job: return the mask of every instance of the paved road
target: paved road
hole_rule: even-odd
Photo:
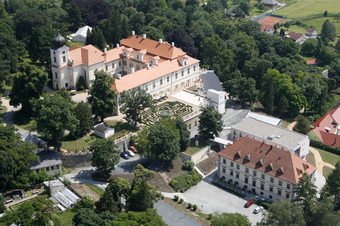
[[[162,217],[166,224],[170,225],[171,226],[198,226],[202,224],[200,224],[191,218],[187,216],[173,207],[160,200],[158,202],[154,204],[154,208],[156,209],[158,214]]]

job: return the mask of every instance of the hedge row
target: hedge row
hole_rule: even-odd
[[[311,146],[317,148],[327,151],[340,156],[340,152],[339,148],[328,146],[318,142],[314,141],[311,140],[310,143]]]
[[[226,185],[221,184],[217,182],[213,181],[212,183],[218,186],[219,187],[220,187],[240,197],[246,197],[246,195],[241,193],[241,192],[238,191],[233,189]]]

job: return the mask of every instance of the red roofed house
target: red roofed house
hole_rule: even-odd
[[[181,90],[185,87],[196,83],[199,79],[199,60],[193,58],[189,56],[179,48],[175,47],[174,43],[170,44],[161,39],[157,41],[146,38],[146,35],[141,36],[133,34],[127,38],[120,41],[116,48],[109,50],[105,49],[103,52],[91,45],[81,47],[73,46],[70,48],[65,45],[65,39],[58,32],[57,36],[53,39],[53,45],[50,49],[53,80],[53,88],[57,90],[63,88],[75,90],[79,77],[84,77],[86,81],[87,87],[91,87],[91,81],[95,79],[94,72],[97,70],[103,70],[116,78],[114,87],[118,93],[137,87],[143,88],[156,99],[164,96],[174,91]]]
[[[307,29],[306,37],[307,36],[309,36],[311,38],[317,38],[318,34],[317,30],[313,28],[311,28]]]
[[[317,58],[313,58],[315,59],[307,60],[306,59],[306,64],[309,65],[316,65],[318,62]]]
[[[291,200],[295,198],[294,188],[297,186],[299,179],[303,173],[306,173],[314,178],[316,168],[292,153],[288,151],[280,149],[273,145],[246,137],[244,137],[239,140],[235,140],[233,144],[229,144],[225,149],[219,152],[217,176],[222,180],[231,182],[237,186],[245,189],[267,199],[275,201],[279,199],[284,200]]]
[[[307,135],[308,135],[310,140],[313,140],[324,144],[329,146],[333,146],[335,147],[340,146],[340,107],[337,107],[332,109],[326,113],[323,117],[319,118],[311,127],[311,129]]]
[[[301,34],[294,32],[289,32],[287,36],[286,37],[290,39],[291,39],[297,43],[302,44],[305,39],[302,34]]]

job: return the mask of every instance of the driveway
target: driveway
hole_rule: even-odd
[[[184,195],[187,201],[193,204],[196,204],[201,211],[206,214],[217,212],[220,213],[226,212],[231,213],[240,213],[246,215],[249,219],[252,225],[256,225],[256,223],[261,221],[262,217],[262,212],[258,214],[253,214],[254,208],[258,206],[255,204],[248,208],[244,208],[244,204],[245,204],[247,200],[234,195],[218,187],[207,182],[212,178],[209,178],[205,179],[184,193]]]

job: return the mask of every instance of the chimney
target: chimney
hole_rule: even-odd
[[[150,65],[151,64],[147,63],[147,69],[149,69]]]
[[[159,39],[159,40],[160,45],[163,41],[162,39]]]
[[[119,44],[116,44],[117,49],[119,49],[120,45],[119,47]]]
[[[172,42],[171,45],[173,48],[175,46],[174,42]]]
[[[107,52],[107,48],[104,48],[104,53],[106,56]]]
[[[135,31],[132,31],[132,35],[135,35]]]
[[[143,39],[146,39],[146,34],[143,34]]]

